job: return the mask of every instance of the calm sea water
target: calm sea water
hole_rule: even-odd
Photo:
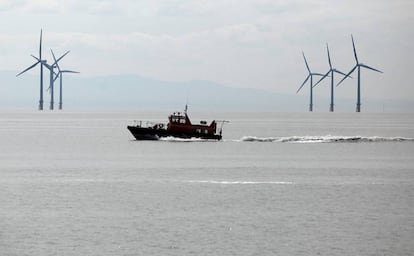
[[[289,114],[273,113],[248,113],[190,114],[194,121],[214,118],[231,120],[224,127],[224,141],[218,142],[167,139],[163,141],[135,141],[125,127],[136,119],[164,121],[168,113],[3,113],[0,118],[0,255],[243,255],[414,255],[414,114],[318,113]]]

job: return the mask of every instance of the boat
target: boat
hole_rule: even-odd
[[[187,106],[186,104],[184,112],[175,112],[168,117],[168,124],[160,123],[152,124],[148,122],[136,121],[134,126],[126,126],[136,140],[158,140],[161,138],[170,137],[186,139],[195,138],[210,140],[222,140],[222,128],[224,123],[229,121],[222,120],[218,121],[214,120],[209,124],[205,121],[201,121],[200,124],[192,124],[187,113]],[[218,123],[222,124],[217,133]]]

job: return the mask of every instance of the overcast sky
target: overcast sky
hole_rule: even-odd
[[[350,0],[346,1],[326,0],[174,0],[170,1],[150,0],[0,0],[0,70],[20,71],[34,62],[30,54],[37,55],[40,31],[43,27],[44,55],[51,62],[50,47],[59,55],[68,50],[72,51],[60,64],[65,68],[81,71],[83,76],[122,74],[132,74],[169,81],[206,80],[216,81],[228,86],[260,88],[274,92],[294,94],[307,75],[301,51],[305,52],[312,71],[325,73],[328,68],[326,43],[329,43],[333,65],[346,73],[354,66],[354,61],[350,34],[354,35],[358,56],[361,62],[386,72],[382,74],[363,70],[362,75],[363,94],[368,98],[414,99],[414,88],[411,76],[414,60],[414,0]],[[335,90],[344,97],[356,97],[356,79],[346,82]],[[315,94],[330,94],[327,80],[316,89]],[[308,94],[308,90],[300,93]]]

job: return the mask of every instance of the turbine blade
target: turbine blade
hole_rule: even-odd
[[[317,86],[321,81],[327,77],[328,77],[328,76],[331,71],[330,69],[315,85],[313,85],[313,88]]]
[[[40,39],[39,54],[39,58],[42,59],[42,30],[41,28]]]
[[[52,49],[50,49],[54,60],[55,62],[54,63],[57,67],[59,71],[61,71],[60,69],[60,65],[59,67],[58,62],[55,57],[54,53]]]
[[[344,76],[346,76],[346,74],[336,69],[333,70],[333,71],[340,74]]]
[[[57,73],[53,80],[54,83],[58,78],[60,76],[60,72],[58,73]]]
[[[52,54],[52,56],[55,62],[56,62],[56,58],[52,49],[50,49]]]
[[[69,70],[63,70],[59,72],[64,73],[79,73],[81,72]]]
[[[355,46],[353,36],[351,33],[351,37],[353,46],[354,56],[357,64],[359,64],[358,58],[357,55]]]
[[[309,79],[311,75],[308,75],[307,77],[299,88],[296,93],[298,93]]]
[[[34,67],[39,63],[39,61],[35,63],[21,72],[16,75],[16,77],[24,73]]]
[[[342,80],[335,86],[339,86],[348,76],[349,78],[351,73],[352,74],[358,66],[359,65],[357,65],[353,67],[349,73],[345,75],[346,76],[342,78]]]
[[[40,60],[39,58],[34,56],[35,55],[30,55],[39,62],[41,62],[41,58]]]
[[[311,72],[309,66],[306,59],[303,50],[302,52],[303,56],[307,69],[309,72],[310,74]]]
[[[364,64],[360,64],[360,66],[374,71],[381,73],[383,73],[383,72],[374,68],[368,66]]]
[[[311,75],[322,76],[324,75],[320,73],[311,73]]]
[[[332,69],[332,66],[330,56],[328,44],[327,43],[327,47],[328,59],[330,68]]]
[[[70,50],[68,51],[59,58],[57,59],[56,64],[58,62],[70,52]]]

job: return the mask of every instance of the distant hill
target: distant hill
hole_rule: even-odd
[[[64,78],[64,109],[71,111],[173,111],[182,109],[187,101],[193,111],[230,111],[293,112],[306,112],[308,107],[308,97],[307,93],[297,94],[280,94],[258,89],[229,87],[210,81],[203,81],[199,80],[179,82],[163,81],[132,75],[123,75],[86,78],[67,74]],[[39,76],[35,73],[28,73],[16,78],[16,72],[1,71],[0,76],[0,106],[1,110],[16,109],[37,109],[39,97]],[[354,100],[337,98],[336,102],[338,111],[353,112],[355,107]],[[397,111],[414,105],[412,102],[395,102],[385,105],[386,111]],[[367,111],[381,112],[384,107],[384,102],[367,101],[365,105]],[[315,103],[315,112],[328,112],[328,98],[324,98]],[[58,79],[55,83],[55,107],[58,107],[59,82]],[[45,110],[49,107],[50,97],[49,92],[44,91]],[[45,71],[44,80],[44,87],[49,87],[49,76]]]
[[[295,107],[293,101],[299,105],[299,99],[284,95],[279,95],[261,90],[245,88],[235,88],[222,85],[209,81],[195,81],[177,82],[161,81],[135,76],[110,76],[106,77],[102,77],[79,79],[75,77],[71,77],[65,81],[68,87],[66,95],[67,99],[67,106],[79,106],[86,107],[96,106],[108,108],[117,108],[125,110],[169,110],[179,108],[183,108],[187,101],[190,106],[192,111],[286,111]],[[301,111],[297,107],[296,110]]]

